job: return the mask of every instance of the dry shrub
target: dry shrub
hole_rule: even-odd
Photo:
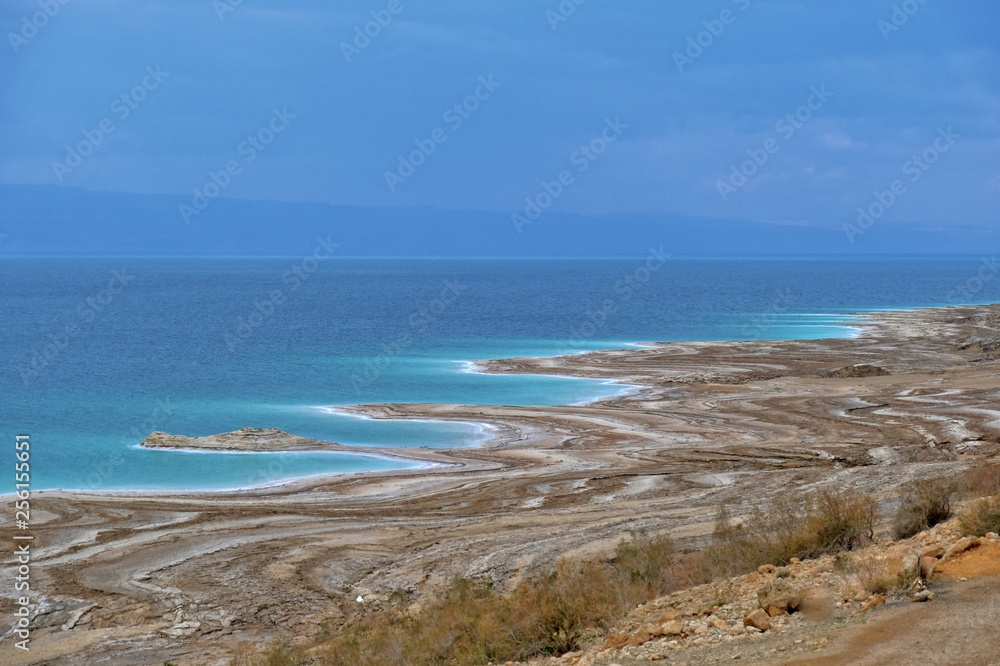
[[[275,643],[263,652],[245,647],[239,649],[229,662],[229,666],[302,666],[310,663],[299,650]]]
[[[1000,495],[1000,462],[987,462],[976,466],[965,473],[964,486],[967,494],[973,497]]]
[[[894,535],[896,539],[905,539],[948,519],[952,516],[951,500],[958,488],[955,482],[946,478],[912,481],[903,485],[901,496],[901,501],[894,520]]]
[[[747,519],[734,525],[724,507],[719,512],[713,534],[713,542],[706,552],[706,562],[715,575],[735,575],[752,570],[763,564],[785,565],[794,557],[802,559],[858,548],[872,543],[874,526],[877,515],[877,505],[873,497],[842,491],[825,491],[801,501],[785,495],[773,498],[765,510],[755,509]]]
[[[959,522],[963,534],[970,536],[983,536],[989,533],[1000,533],[1000,495],[991,496],[974,502],[960,517]]]
[[[491,585],[458,578],[441,598],[423,608],[418,615],[383,613],[342,631],[318,650],[319,664],[369,666],[385,664],[454,664],[458,666],[526,660],[539,656],[558,655],[578,648],[587,636],[605,632],[637,604],[664,594],[688,582],[688,570],[677,566],[673,544],[668,538],[635,533],[618,544],[614,556],[607,561],[560,562],[549,574],[521,583],[507,595],[498,594]]]
[[[848,583],[849,589],[860,588],[871,594],[887,594],[893,591],[907,589],[913,585],[916,580],[916,572],[908,572],[884,559],[878,557],[875,553],[865,550],[851,556],[838,558],[840,563],[838,567]]]

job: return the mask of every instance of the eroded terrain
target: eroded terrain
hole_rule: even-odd
[[[354,410],[374,417],[451,419],[491,424],[498,436],[482,448],[451,450],[377,450],[439,464],[427,469],[310,479],[275,488],[235,492],[119,496],[47,491],[33,496],[33,583],[45,595],[28,654],[13,650],[9,634],[0,645],[0,662],[62,664],[225,664],[232,648],[242,643],[261,645],[277,637],[313,638],[363,608],[422,599],[454,575],[489,576],[504,585],[562,557],[606,551],[632,527],[669,532],[682,548],[703,543],[722,502],[736,515],[777,493],[830,486],[878,493],[890,511],[895,487],[909,479],[953,473],[1000,453],[1000,307],[982,306],[872,314],[859,338],[802,342],[682,343],[564,357],[483,362],[484,371],[565,374],[614,379],[643,387],[629,394],[589,405],[550,407],[403,404],[358,406]],[[13,609],[11,557],[4,556],[0,586],[6,616]]]

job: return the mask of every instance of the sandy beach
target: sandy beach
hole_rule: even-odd
[[[368,607],[419,602],[456,575],[490,578],[503,587],[563,557],[604,552],[633,527],[669,533],[682,549],[704,544],[721,503],[738,515],[781,490],[836,487],[876,493],[888,511],[895,500],[894,489],[907,480],[954,473],[1000,454],[1000,306],[964,306],[861,314],[858,338],[828,340],[670,343],[560,357],[481,361],[483,372],[567,375],[612,380],[639,387],[623,395],[585,405],[529,407],[429,404],[358,405],[349,411],[374,418],[438,419],[487,424],[494,436],[479,447],[447,450],[348,447],[352,451],[400,457],[433,465],[420,469],[301,479],[275,487],[215,493],[106,494],[51,491],[33,495],[32,583],[45,596],[41,611],[34,619],[30,653],[11,650],[9,633],[3,639],[3,664],[224,664],[239,644],[262,645],[275,638],[314,637]],[[157,433],[147,445],[230,450],[346,450],[336,445],[269,430],[194,441]],[[3,595],[14,589],[11,554],[3,557]],[[3,611],[13,612],[13,599],[2,597]]]

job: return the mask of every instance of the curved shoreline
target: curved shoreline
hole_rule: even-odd
[[[161,662],[180,657],[200,664],[244,641],[263,646],[282,636],[319,636],[322,623],[339,623],[358,611],[357,596],[375,606],[426,599],[453,577],[492,580],[500,587],[551,567],[556,558],[604,555],[631,529],[669,534],[680,549],[697,548],[711,534],[719,505],[729,506],[735,518],[774,496],[832,488],[876,495],[891,510],[901,483],[961,472],[1000,455],[1000,308],[991,306],[879,313],[859,339],[683,343],[555,358],[492,360],[491,369],[504,372],[576,375],[606,380],[625,378],[643,387],[639,392],[583,405],[543,406],[392,404],[357,406],[372,417],[495,423],[502,435],[485,446],[456,449],[368,449],[376,455],[397,454],[437,465],[427,469],[364,472],[302,479],[280,485],[238,491],[121,493],[32,492],[33,570],[48,610],[37,618],[33,638],[52,655],[74,655],[115,664]],[[12,571],[10,554],[0,557],[0,579]]]

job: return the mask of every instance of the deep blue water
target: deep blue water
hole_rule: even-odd
[[[816,338],[850,335],[851,311],[998,301],[1000,288],[979,257],[943,259],[659,259],[652,256],[633,260],[453,260],[333,259],[317,262],[289,259],[6,259],[0,268],[3,384],[2,438],[12,452],[15,433],[32,435],[32,488],[156,489],[235,488],[317,473],[400,467],[402,462],[350,454],[217,454],[138,450],[134,445],[153,430],[202,436],[248,426],[271,427],[348,444],[447,447],[473,444],[485,434],[474,424],[369,421],[330,413],[322,406],[376,402],[455,402],[489,404],[556,404],[578,402],[623,390],[621,386],[580,379],[470,374],[464,361],[520,355],[550,355],[650,341]],[[0,459],[14,468],[10,452]]]

